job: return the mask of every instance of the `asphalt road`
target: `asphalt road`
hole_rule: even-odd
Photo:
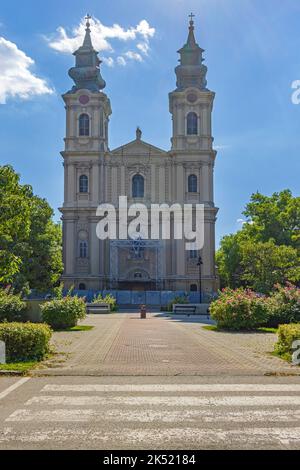
[[[186,449],[300,449],[300,377],[217,377],[72,377],[0,378],[0,449]]]

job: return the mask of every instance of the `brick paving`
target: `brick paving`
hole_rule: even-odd
[[[149,314],[147,320],[141,320],[138,313],[90,316],[83,323],[94,326],[93,330],[80,332],[60,332],[54,334],[54,346],[59,353],[45,364],[44,368],[34,372],[39,375],[72,375],[119,376],[158,376],[229,375],[300,374],[300,370],[271,355],[276,338],[274,334],[250,333],[224,333],[205,330],[199,318],[172,318],[157,314]]]

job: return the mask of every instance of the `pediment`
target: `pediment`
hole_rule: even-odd
[[[111,151],[111,155],[121,155],[130,157],[131,156],[135,157],[136,156],[144,156],[157,155],[161,156],[162,155],[166,156],[167,152],[161,149],[141,140],[135,140],[117,148]]]

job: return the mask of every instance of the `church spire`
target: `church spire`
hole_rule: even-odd
[[[177,82],[177,89],[182,90],[190,87],[194,87],[202,89],[206,89],[207,82],[206,79],[207,67],[203,64],[204,60],[203,55],[204,51],[196,42],[194,31],[195,30],[194,23],[194,19],[195,15],[192,13],[188,16],[190,17],[188,38],[186,43],[178,52],[180,55],[180,65],[176,68]]]
[[[84,40],[83,47],[91,49],[93,49],[91,37],[90,22],[90,21],[92,18],[89,14],[85,17],[86,23],[86,32]]]
[[[92,92],[98,92],[106,87],[106,83],[101,76],[100,67],[101,62],[97,52],[93,47],[91,36],[90,21],[92,17],[89,15],[86,16],[86,27],[84,40],[82,45],[78,50],[73,53],[76,58],[76,65],[69,70],[69,75],[75,83],[75,85],[69,93],[74,93],[81,89],[86,89]]]
[[[190,19],[189,32],[187,43],[191,48],[196,46],[196,42],[194,34],[194,23],[193,19],[195,16],[192,12],[189,16]]]

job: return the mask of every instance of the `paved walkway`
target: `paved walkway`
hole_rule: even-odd
[[[300,375],[300,370],[271,355],[276,339],[276,335],[256,333],[223,333],[204,330],[200,318],[167,317],[160,314],[149,314],[147,320],[141,320],[138,314],[116,314],[113,315],[89,316],[83,324],[95,326],[91,331],[79,332],[60,332],[54,334],[54,345],[59,354],[49,361],[44,368],[34,372],[39,375],[45,375],[138,376],[186,376],[233,375],[237,376],[256,375]]]

